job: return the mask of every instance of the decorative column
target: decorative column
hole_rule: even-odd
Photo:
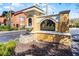
[[[63,11],[59,13],[60,18],[60,22],[59,26],[60,28],[59,27],[59,32],[68,32],[69,30],[69,25],[68,27],[69,23],[69,14],[70,10],[65,10],[67,11]]]
[[[40,26],[39,22],[38,24],[39,20],[35,14],[33,17],[33,23],[32,21],[33,27],[33,32],[38,31],[40,30]]]

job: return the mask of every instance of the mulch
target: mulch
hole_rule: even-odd
[[[16,53],[13,55],[18,56],[26,56],[24,55],[28,56],[26,55],[37,56],[72,56],[72,53],[70,47],[60,44],[51,42],[41,43],[33,41],[33,42],[25,44],[21,43],[17,43],[14,51]]]

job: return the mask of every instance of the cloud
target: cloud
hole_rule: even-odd
[[[12,10],[16,10],[24,7],[25,5],[21,3],[13,3],[11,4]]]
[[[55,7],[50,5],[48,5],[48,15],[53,14],[55,9]],[[44,3],[43,8],[43,9],[46,13],[46,5]]]
[[[11,10],[9,9],[14,10],[14,7],[10,6],[4,6],[3,8],[7,9],[5,10]]]
[[[20,3],[12,3],[12,6],[15,7],[20,7],[25,5],[21,3]]]

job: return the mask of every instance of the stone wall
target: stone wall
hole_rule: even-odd
[[[40,33],[34,33],[34,38],[36,41],[43,42],[50,42],[59,43],[69,46],[71,45],[70,35],[65,35],[61,33],[52,33],[52,35],[49,31],[49,33],[38,32]],[[59,34],[60,34],[60,35],[59,36]]]
[[[71,11],[63,11],[59,13],[60,18],[59,25],[59,32],[69,32],[69,12]]]

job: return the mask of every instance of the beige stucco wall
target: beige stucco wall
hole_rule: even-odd
[[[58,32],[59,28],[59,23],[57,21],[55,26],[57,27],[55,28],[56,30],[54,31]]]
[[[34,37],[36,41],[45,42],[54,42],[63,44],[69,46],[71,45],[71,40],[69,35],[65,35],[53,34],[49,34],[41,33],[37,33],[33,35],[35,36]]]
[[[39,19],[35,14],[32,18],[32,24],[33,30],[31,31],[40,31],[40,23],[38,23]]]

